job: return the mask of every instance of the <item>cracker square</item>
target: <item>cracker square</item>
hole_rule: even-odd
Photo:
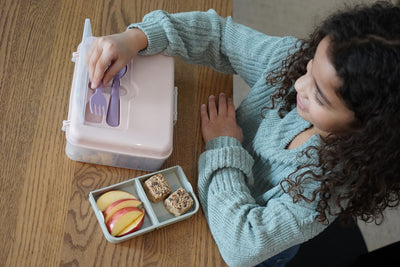
[[[175,216],[179,216],[183,214],[191,208],[194,203],[193,198],[183,188],[179,188],[173,193],[164,201],[164,205],[169,212]]]
[[[144,182],[143,187],[148,197],[151,201],[155,203],[159,202],[164,199],[172,192],[171,188],[167,182],[166,181],[164,176],[160,173],[161,174],[156,174],[154,175]]]

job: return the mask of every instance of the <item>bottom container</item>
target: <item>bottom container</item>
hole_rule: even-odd
[[[110,186],[89,192],[89,200],[91,204],[104,235],[107,240],[112,243],[119,243],[154,230],[188,218],[196,213],[199,208],[199,203],[193,191],[193,189],[182,169],[180,166],[177,166],[162,170],[135,178]],[[143,224],[139,230],[125,236],[119,237],[114,237],[109,233],[105,223],[103,214],[97,206],[96,201],[102,194],[112,190],[121,190],[132,194],[139,198],[145,209],[145,218]],[[142,184],[149,178],[158,173],[162,173],[173,192],[182,187],[190,194],[194,201],[194,203],[190,210],[180,216],[176,217],[167,211],[164,206],[163,201],[156,203],[151,202],[144,191]]]

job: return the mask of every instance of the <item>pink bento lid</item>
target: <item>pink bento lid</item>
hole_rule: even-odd
[[[108,126],[104,117],[95,116],[89,112],[89,100],[94,91],[89,88],[87,69],[83,56],[93,38],[89,38],[87,42],[81,44],[80,51],[77,57],[71,93],[68,117],[68,127],[66,127],[66,137],[69,143],[77,147],[105,151],[118,154],[123,154],[141,157],[164,158],[168,157],[172,152],[173,130],[175,100],[174,79],[174,61],[172,57],[162,55],[144,56],[137,56],[128,64],[126,74],[120,79],[120,125],[116,127]],[[110,96],[111,84],[102,90],[108,102]]]

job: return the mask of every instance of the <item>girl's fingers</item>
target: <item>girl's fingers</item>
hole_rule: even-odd
[[[211,120],[215,120],[217,117],[217,110],[215,101],[215,97],[214,95],[210,95],[209,98],[208,105],[209,119]]]
[[[227,105],[227,115],[228,117],[232,117],[235,118],[235,107],[233,101],[233,99],[232,98],[228,98]]]
[[[207,106],[206,104],[202,104],[200,109],[201,123],[203,126],[207,123],[209,122],[209,118],[207,110]]]
[[[224,93],[220,93],[219,97],[218,106],[218,115],[221,116],[226,116],[227,112],[227,106],[226,97]]]
[[[214,120],[218,118],[218,117],[235,116],[235,110],[232,99],[230,97],[227,101],[226,95],[222,92],[219,96],[218,102],[218,106],[217,108],[215,96],[214,95],[210,95],[208,101],[208,113],[207,110],[207,105],[205,105],[205,104],[201,106],[201,111],[203,111],[209,120]]]
[[[119,71],[124,67],[125,67],[122,62],[118,61],[116,61],[109,66],[108,66],[104,73],[103,82],[103,84],[108,84]]]
[[[104,52],[99,58],[96,63],[93,74],[92,87],[93,89],[97,87],[102,81],[104,76],[104,73],[107,69],[110,62],[106,57],[105,59]]]
[[[99,47],[94,44],[95,45],[92,45],[89,51],[87,60],[89,76],[90,81],[92,81],[92,83],[94,79],[94,75],[97,62],[101,54]]]
[[[103,84],[107,84],[118,71],[116,70],[117,66],[109,70],[108,69],[111,63],[115,62],[117,58],[117,54],[115,50],[115,46],[111,41],[110,43],[109,37],[98,37],[94,42],[91,47],[88,54],[89,58],[89,77],[91,81],[91,86],[94,90],[103,80]]]

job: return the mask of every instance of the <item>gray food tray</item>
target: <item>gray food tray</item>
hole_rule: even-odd
[[[199,203],[193,191],[193,189],[182,169],[180,166],[176,166],[162,170],[125,181],[120,183],[96,190],[89,192],[89,200],[106,239],[112,243],[119,243],[154,230],[188,218],[197,212],[199,208]],[[104,193],[113,190],[122,190],[131,193],[140,199],[144,206],[146,214],[143,224],[139,230],[125,236],[119,237],[115,237],[110,234],[104,222],[104,217],[102,212],[98,208],[96,202],[99,196]],[[192,197],[194,201],[194,205],[186,213],[176,217],[167,211],[164,206],[163,201],[156,203],[150,202],[141,184],[149,178],[158,173],[162,173],[166,179],[167,183],[171,186],[172,192],[176,191],[179,187],[183,187]]]

